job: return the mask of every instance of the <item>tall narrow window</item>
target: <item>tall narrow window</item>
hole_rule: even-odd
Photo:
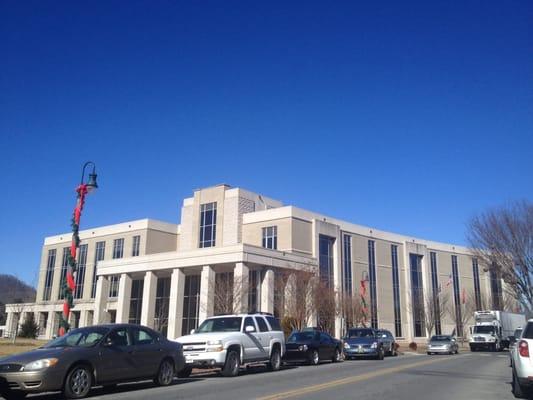
[[[79,247],[76,276],[75,279],[75,284],[74,299],[81,299],[83,296],[83,291],[85,275],[87,259],[87,244],[84,244]]]
[[[140,324],[142,305],[142,298],[143,294],[144,280],[140,279],[132,280],[129,316],[129,324]]]
[[[133,235],[132,253],[132,257],[134,257],[139,256],[140,252],[140,236],[138,235],[134,236]]]
[[[66,284],[66,277],[68,265],[68,257],[70,253],[70,247],[63,247],[62,261],[60,275],[60,284],[58,296],[58,299],[64,299],[64,291]]]
[[[114,275],[109,278],[110,279],[109,290],[109,296],[110,298],[114,298],[118,297],[119,288],[120,282],[120,276],[118,275]]]
[[[199,307],[200,285],[200,275],[186,275],[185,280],[183,307],[182,332],[182,335],[188,335],[192,329],[196,329],[198,327]]]
[[[371,327],[377,330],[378,326],[377,296],[376,275],[375,245],[374,240],[369,240],[368,243],[369,276],[370,301],[371,323]]]
[[[217,208],[217,204],[215,201],[214,203],[201,204],[200,225],[200,238],[199,247],[202,248],[212,247],[215,246],[216,240],[216,224]]]
[[[96,294],[97,276],[97,268],[98,262],[104,260],[105,254],[105,241],[96,242],[95,259],[92,284],[91,293],[91,298],[95,298]]]
[[[425,336],[424,309],[424,299],[421,262],[422,258],[421,255],[410,253],[410,266],[411,284],[412,294],[411,292],[413,315],[414,331],[415,337],[420,337]]]
[[[319,235],[319,272],[321,281],[325,284],[326,287],[331,288],[333,287],[333,246],[336,238],[329,237],[324,235]]]
[[[460,289],[458,269],[457,256],[453,255],[451,256],[452,262],[452,275],[454,291],[455,316],[456,328],[456,336],[462,336],[463,328],[462,321],[461,298]]]
[[[124,241],[123,237],[119,239],[115,239],[113,243],[113,254],[112,258],[114,259],[118,259],[123,257]]]
[[[248,312],[253,313],[259,310],[260,299],[261,271],[259,270],[250,270],[248,279],[249,283],[248,298]]]
[[[492,268],[490,271],[490,285],[491,289],[492,307],[493,310],[502,310],[502,305],[503,301],[502,296],[502,290],[500,277],[498,275]]]
[[[440,300],[439,293],[440,295],[440,289],[438,279],[438,270],[436,254],[435,252],[430,252],[431,276],[432,290],[432,294],[433,298],[432,305],[435,311],[433,311],[435,319],[434,323],[435,327],[435,335],[441,335],[442,333],[441,323]]]
[[[343,267],[343,272],[344,292],[349,295],[353,294],[352,293],[352,273],[351,250],[351,239],[352,239],[350,235],[343,235],[343,253],[344,257],[343,259],[344,263]]]
[[[154,324],[154,329],[162,333],[166,336],[168,324],[169,307],[171,279],[172,278],[166,277],[164,278],[158,278],[157,282],[156,297],[155,307]]]
[[[398,263],[398,245],[391,245],[391,251],[392,273],[393,291],[394,311],[395,337],[402,337],[401,318],[400,288],[399,276]]]
[[[54,272],[56,257],[56,249],[51,249],[48,251],[48,255],[46,271],[44,288],[43,293],[43,301],[49,301],[51,297],[51,292]]]
[[[264,248],[273,249],[277,249],[277,226],[273,226],[269,227],[266,227],[262,228],[262,245]]]
[[[473,273],[474,287],[474,291],[476,306],[476,310],[480,311],[482,309],[481,298],[480,286],[479,269],[478,262],[476,258],[473,258],[472,261]]]

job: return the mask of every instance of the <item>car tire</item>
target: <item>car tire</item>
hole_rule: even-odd
[[[180,378],[187,378],[191,375],[192,371],[192,368],[190,368],[186,367],[177,373],[177,377]]]
[[[523,386],[520,383],[518,379],[514,370],[513,369],[512,380],[512,391],[515,398],[518,398],[523,399],[527,398],[527,392]]]
[[[234,350],[230,350],[227,355],[225,363],[221,371],[221,374],[226,377],[233,377],[238,375],[239,371],[239,365],[240,363],[239,358],[239,354]]]
[[[281,356],[280,351],[278,347],[275,347],[272,351],[270,358],[270,360],[267,366],[270,371],[278,371],[281,367]]]
[[[63,391],[64,396],[68,399],[80,399],[86,397],[90,391],[93,383],[93,374],[91,369],[89,366],[81,364],[73,367],[69,372],[65,380]]]
[[[337,348],[336,347],[334,354],[333,359],[332,357],[332,362],[335,363],[340,362],[342,357],[340,350]]]
[[[378,355],[376,357],[377,360],[384,360],[384,351],[382,347],[379,351],[378,349]]]
[[[175,374],[173,362],[165,358],[161,363],[159,367],[157,375],[154,381],[158,386],[169,386],[172,382]]]

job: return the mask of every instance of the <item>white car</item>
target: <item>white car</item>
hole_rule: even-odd
[[[243,314],[216,316],[207,318],[197,329],[192,331],[190,335],[180,337],[174,340],[183,345],[183,352],[185,357],[186,367],[178,376],[183,377],[189,376],[193,368],[220,368],[223,376],[237,376],[240,368],[252,364],[265,364],[272,370],[278,370],[281,366],[281,360],[285,352],[285,341],[283,332],[277,319],[270,314],[258,313],[256,314]]]
[[[521,336],[522,332],[523,329],[520,327],[515,330],[512,338],[510,338],[509,350],[509,354],[510,362],[509,366],[512,367],[513,360],[514,354],[516,350],[517,344]]]
[[[511,363],[512,365],[512,387],[513,393],[516,398],[526,398],[530,393],[533,386],[533,319],[530,319],[523,331],[520,338],[517,342],[515,348],[511,351],[512,357]]]

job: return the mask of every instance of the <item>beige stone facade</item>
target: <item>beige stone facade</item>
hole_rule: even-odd
[[[291,277],[291,271],[310,271],[325,279],[337,297],[359,296],[361,280],[367,288],[368,323],[386,329],[406,340],[423,339],[429,334],[416,315],[412,293],[423,293],[424,298],[439,293],[450,297],[451,307],[461,306],[467,296],[477,299],[484,307],[503,306],[502,283],[477,266],[478,278],[475,273],[474,261],[466,248],[449,244],[438,243],[364,227],[297,208],[239,188],[220,185],[194,191],[194,196],[183,200],[180,225],[146,219],[80,231],[80,235],[86,254],[83,280],[78,279],[80,284],[71,320],[73,327],[106,322],[127,322],[140,323],[166,332],[170,339],[186,333],[220,308],[219,291],[224,281],[231,280],[233,312],[260,311],[275,313],[280,319],[288,311],[275,303],[286,290],[282,285],[297,284]],[[36,303],[7,306],[8,317],[7,330],[13,332],[29,313],[33,313],[41,328],[41,338],[51,338],[56,331],[61,308],[62,251],[70,245],[71,234],[46,237],[42,251]],[[348,326],[341,306],[333,317],[335,334],[340,337]],[[440,319],[440,331],[450,333],[458,326],[449,312]],[[308,323],[318,324],[317,315],[313,314]],[[281,271],[290,278],[280,283]]]

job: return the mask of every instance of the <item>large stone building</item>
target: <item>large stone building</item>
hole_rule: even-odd
[[[501,281],[484,270],[464,247],[434,242],[382,231],[346,222],[294,207],[242,189],[219,185],[195,191],[193,197],[183,200],[180,225],[145,219],[81,231],[74,306],[70,322],[75,327],[107,322],[126,322],[139,323],[164,331],[171,339],[187,333],[206,317],[226,310],[220,293],[229,295],[233,312],[262,311],[281,317],[287,314],[287,286],[303,284],[294,277],[301,271],[314,271],[328,287],[334,289],[338,304],[341,297],[360,297],[360,281],[367,288],[368,324],[387,329],[406,341],[426,337],[427,299],[437,299],[447,293],[452,312],[439,313],[434,330],[448,333],[462,329],[454,315],[461,312],[468,296],[478,307],[502,308],[504,300]],[[12,332],[32,312],[39,325],[41,338],[51,338],[57,331],[62,308],[61,283],[65,276],[71,234],[64,234],[45,238],[42,253],[36,303],[7,305],[7,331]],[[336,335],[341,336],[348,324],[341,306],[330,317]],[[310,312],[308,324],[317,324],[318,313]]]

